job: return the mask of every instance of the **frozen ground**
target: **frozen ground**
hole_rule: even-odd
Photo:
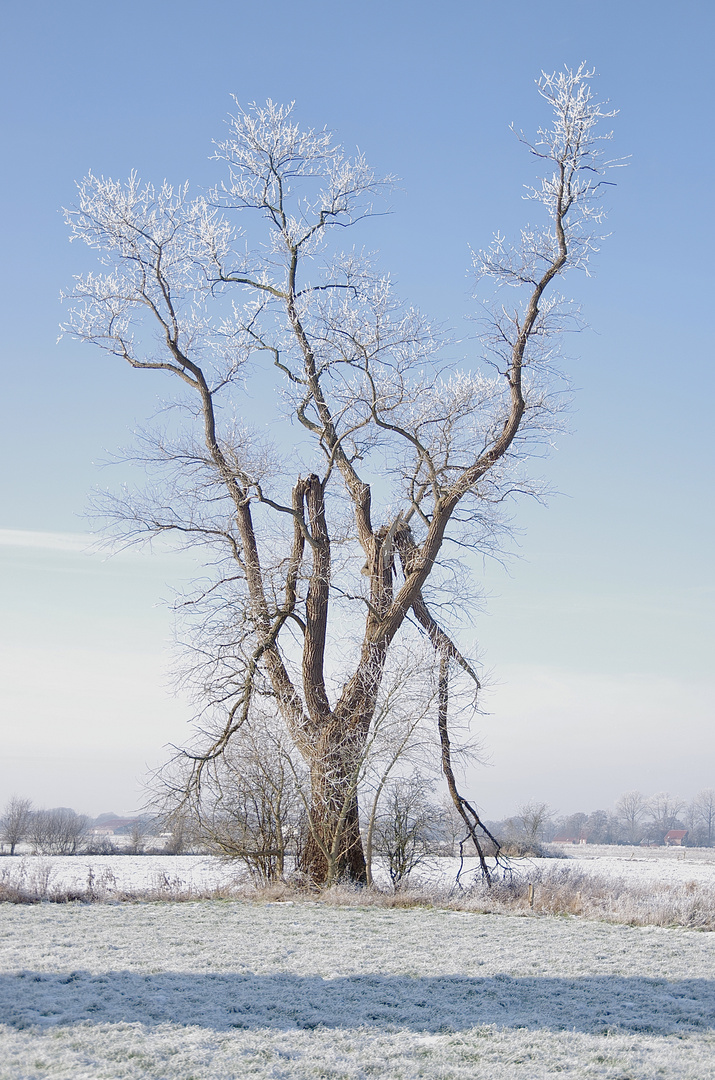
[[[568,847],[548,845],[555,858],[528,858],[511,860],[514,872],[525,878],[530,878],[532,869],[538,869],[542,874],[559,873],[567,868],[590,874],[640,884],[657,883],[677,885],[692,882],[715,887],[715,848],[694,849],[654,848],[576,845]],[[456,874],[456,860],[434,859],[416,875],[428,876],[435,880]],[[465,859],[465,880],[469,879],[469,872],[478,869],[476,859]]]
[[[79,1080],[224,1080],[247,1077],[259,1080],[367,1080],[535,1080],[557,1076],[611,1080],[710,1080],[715,1074],[715,935],[686,930],[626,927],[571,918],[527,918],[450,912],[443,909],[386,909],[284,903],[266,904],[214,900],[182,903],[0,905],[0,1079],[35,1080],[45,1077]]]
[[[238,863],[227,863],[215,857],[196,855],[175,856],[159,855],[134,856],[130,855],[79,855],[75,856],[26,856],[0,859],[0,883],[21,884],[43,895],[61,890],[94,891],[101,896],[128,895],[155,891],[156,896],[227,891],[245,879],[245,872]]]
[[[214,857],[196,855],[176,856],[81,855],[77,856],[29,856],[0,858],[0,882],[22,883],[44,894],[63,889],[94,890],[102,896],[152,892],[157,895],[200,894],[218,891],[230,894],[232,888],[245,880],[245,873],[238,864],[227,864]],[[641,885],[653,883],[684,887],[694,882],[715,889],[715,849],[684,849],[578,846],[557,849],[565,858],[513,860],[514,873],[528,880],[536,869],[542,874],[559,874],[566,868]],[[447,885],[453,884],[458,868],[458,859],[435,858],[418,868],[413,875],[414,881]],[[476,860],[466,858],[463,882],[468,885],[478,871]],[[377,865],[375,877],[386,883],[388,878]]]
[[[547,845],[552,852],[565,855],[569,864],[578,866],[579,870],[633,880],[646,881],[656,879],[663,882],[684,883],[694,880],[702,884],[715,885],[715,848],[671,848],[657,847],[651,848],[635,846],[577,845],[567,846]],[[541,865],[552,864],[552,860],[534,860]]]

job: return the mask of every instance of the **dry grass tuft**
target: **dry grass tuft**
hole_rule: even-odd
[[[514,875],[495,884],[491,890],[480,883],[473,888],[467,909],[496,913],[512,913],[554,915],[567,915],[632,925],[677,926],[715,931],[715,887],[692,881],[683,885],[661,882],[636,882],[602,874],[585,872],[573,867],[534,869],[529,880]]]

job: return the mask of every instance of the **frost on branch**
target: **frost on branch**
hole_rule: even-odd
[[[228,221],[202,197],[190,198],[187,183],[176,189],[166,182],[158,189],[149,184],[142,186],[134,172],[125,184],[89,174],[78,186],[78,208],[65,211],[72,238],[100,251],[100,261],[108,270],[76,278],[74,289],[63,298],[75,302],[64,330],[79,338],[94,343],[138,367],[168,368],[185,377],[190,373],[181,357],[205,362],[225,378],[234,374],[245,360],[247,353],[243,327],[223,314],[210,315],[211,289],[215,274],[232,249],[236,237]]]
[[[382,193],[395,181],[391,176],[378,178],[361,153],[349,159],[327,129],[303,131],[292,118],[293,104],[281,106],[269,100],[264,107],[253,103],[247,111],[234,99],[239,110],[230,120],[228,137],[217,143],[214,158],[228,164],[229,178],[215,193],[227,207],[260,209],[278,230],[281,239],[296,250],[320,242],[325,225],[349,225],[372,212],[371,197]],[[296,182],[307,179],[315,182],[296,191]],[[280,239],[273,237],[277,242],[274,251],[280,251]]]
[[[569,69],[551,74],[544,72],[537,82],[539,92],[552,108],[553,122],[550,128],[540,127],[533,141],[512,126],[518,137],[534,156],[546,164],[547,171],[536,186],[527,186],[527,199],[542,204],[547,213],[549,224],[521,229],[521,243],[513,247],[498,233],[490,248],[475,255],[474,264],[479,274],[492,278],[498,283],[536,285],[544,272],[558,259],[563,244],[567,243],[570,267],[587,271],[589,257],[602,237],[598,234],[605,217],[602,199],[608,170],[625,165],[624,159],[607,159],[603,145],[611,140],[613,132],[600,132],[599,124],[618,115],[616,110],[605,111],[607,104],[596,99],[591,86],[595,73],[582,64],[574,71]]]

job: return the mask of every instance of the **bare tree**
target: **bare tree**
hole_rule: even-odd
[[[651,821],[651,838],[656,841],[662,842],[667,832],[679,826],[679,816],[685,808],[684,802],[680,799],[671,795],[667,792],[660,792],[653,795],[647,800],[646,813]]]
[[[126,851],[128,854],[139,855],[143,853],[146,845],[146,823],[141,818],[137,818],[132,821],[128,834],[128,841]]]
[[[46,855],[74,855],[79,851],[86,833],[89,820],[85,815],[78,814],[70,808],[61,807],[56,809],[35,811],[32,815],[28,836],[35,853]]]
[[[639,843],[643,836],[643,828],[642,823],[647,811],[647,801],[641,792],[635,790],[624,793],[618,800],[615,808],[617,818],[623,829],[627,840],[631,843]]]
[[[696,795],[692,805],[694,819],[702,831],[704,844],[708,847],[712,846],[715,829],[715,789],[709,788],[701,791]]]
[[[552,811],[546,803],[531,800],[518,808],[516,815],[512,820],[516,834],[519,838],[524,840],[529,844],[533,845],[544,839],[544,832],[552,818]]]
[[[589,843],[600,844],[613,844],[618,832],[618,821],[605,810],[595,810],[590,813],[583,824],[583,833]]]
[[[0,823],[1,830],[0,835],[2,842],[10,845],[10,855],[14,855],[17,844],[27,839],[33,812],[31,800],[14,795],[10,799],[6,805]]]
[[[361,155],[349,159],[327,131],[300,130],[288,106],[239,107],[214,155],[227,169],[226,181],[207,196],[190,197],[187,186],[142,186],[134,174],[126,184],[90,175],[80,184],[78,206],[66,213],[73,236],[99,251],[103,270],[77,279],[67,331],[144,371],[160,372],[186,392],[162,426],[142,435],[140,459],[154,470],[155,485],[142,495],[117,497],[110,508],[127,543],[168,533],[206,549],[207,579],[182,605],[190,624],[184,639],[193,656],[185,677],[201,698],[203,741],[187,752],[189,789],[201,787],[208,764],[223,753],[263,698],[272,701],[310,772],[311,802],[303,869],[318,883],[326,880],[336,835],[340,874],[365,881],[356,782],[389,654],[418,627],[434,650],[441,665],[437,713],[441,763],[450,794],[481,859],[482,821],[455,785],[448,720],[450,674],[457,667],[479,685],[474,665],[459,647],[448,623],[455,565],[465,568],[468,551],[489,551],[499,543],[501,506],[512,493],[531,489],[518,464],[548,442],[561,408],[555,362],[557,336],[576,316],[553,287],[569,268],[585,269],[601,228],[605,160],[597,124],[609,114],[593,96],[587,69],[544,75],[537,85],[553,114],[553,124],[525,143],[543,173],[529,195],[545,221],[524,230],[514,247],[498,236],[489,250],[475,256],[484,321],[478,356],[461,369],[446,362],[443,339],[421,315],[397,301],[390,284],[357,249],[340,247],[341,237],[368,215],[392,182],[375,174]],[[283,442],[275,446],[248,419],[271,385],[272,371]],[[239,241],[233,221],[245,221],[247,239]]]
[[[198,798],[191,801],[199,833],[208,850],[243,861],[253,875],[263,882],[282,878],[286,870],[286,857],[300,848],[305,829],[302,818],[303,802],[300,789],[303,770],[284,732],[275,722],[254,713],[251,724],[246,724],[235,736],[224,754],[210,762],[205,772]],[[182,798],[183,790],[180,785],[175,794]]]
[[[580,839],[586,822],[588,818],[587,814],[583,812],[578,812],[567,816],[558,822],[558,832],[574,839]]]
[[[364,809],[364,846],[366,865],[366,884],[372,885],[372,858],[380,802],[393,773],[411,768],[414,772],[421,772],[427,783],[431,782],[438,758],[434,725],[434,707],[437,690],[434,679],[429,680],[430,660],[422,650],[401,651],[398,661],[383,678],[369,736],[365,743],[358,784],[361,805]]]
[[[412,872],[436,846],[436,839],[441,816],[439,807],[431,800],[432,786],[418,774],[407,778],[401,778],[388,782],[387,792],[377,821],[376,838],[376,847],[379,853],[385,857],[391,882],[395,890],[404,885]]]

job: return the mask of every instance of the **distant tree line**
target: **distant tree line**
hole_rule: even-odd
[[[211,853],[241,861],[259,883],[280,879],[297,863],[307,835],[307,809],[300,778],[279,757],[266,769],[266,746],[256,753],[252,772],[244,755],[231,785],[231,800],[217,792],[211,817],[199,819],[180,809],[165,817],[138,817],[124,820],[117,836],[103,835],[98,827],[108,816],[93,821],[69,808],[34,809],[30,800],[14,796],[7,803],[0,821],[0,838],[6,855],[18,854],[19,849],[41,855],[185,853]],[[670,830],[687,830],[686,846],[710,847],[715,842],[715,789],[704,789],[689,803],[662,791],[648,797],[637,791],[626,792],[617,800],[613,811],[598,810],[559,816],[545,802],[531,801],[521,805],[512,817],[487,823],[507,855],[540,854],[543,845],[561,839],[590,844],[661,844]],[[366,800],[367,814],[361,824],[370,884],[375,856],[380,858],[394,889],[399,889],[428,856],[458,856],[466,837],[463,823],[449,799],[437,799],[434,782],[417,770],[401,777],[378,771],[372,779],[372,801]]]
[[[102,819],[96,822],[70,808],[35,809],[30,799],[14,796],[9,799],[0,818],[0,840],[5,854],[16,855],[21,844],[23,852],[29,849],[34,854],[46,855],[109,854],[122,853],[141,854],[152,839],[156,840],[161,827],[159,821],[146,817],[130,818],[120,832],[124,834],[115,844],[112,837],[92,830]]]
[[[624,793],[617,801],[612,812],[601,809],[561,816],[544,802],[531,801],[521,806],[516,814],[501,821],[490,821],[487,826],[503,840],[507,850],[534,848],[535,844],[551,842],[559,838],[590,844],[663,844],[667,833],[675,829],[688,832],[683,842],[686,846],[711,847],[715,841],[715,789],[709,788],[700,791],[689,803],[667,792],[660,792],[647,796],[636,790]]]

